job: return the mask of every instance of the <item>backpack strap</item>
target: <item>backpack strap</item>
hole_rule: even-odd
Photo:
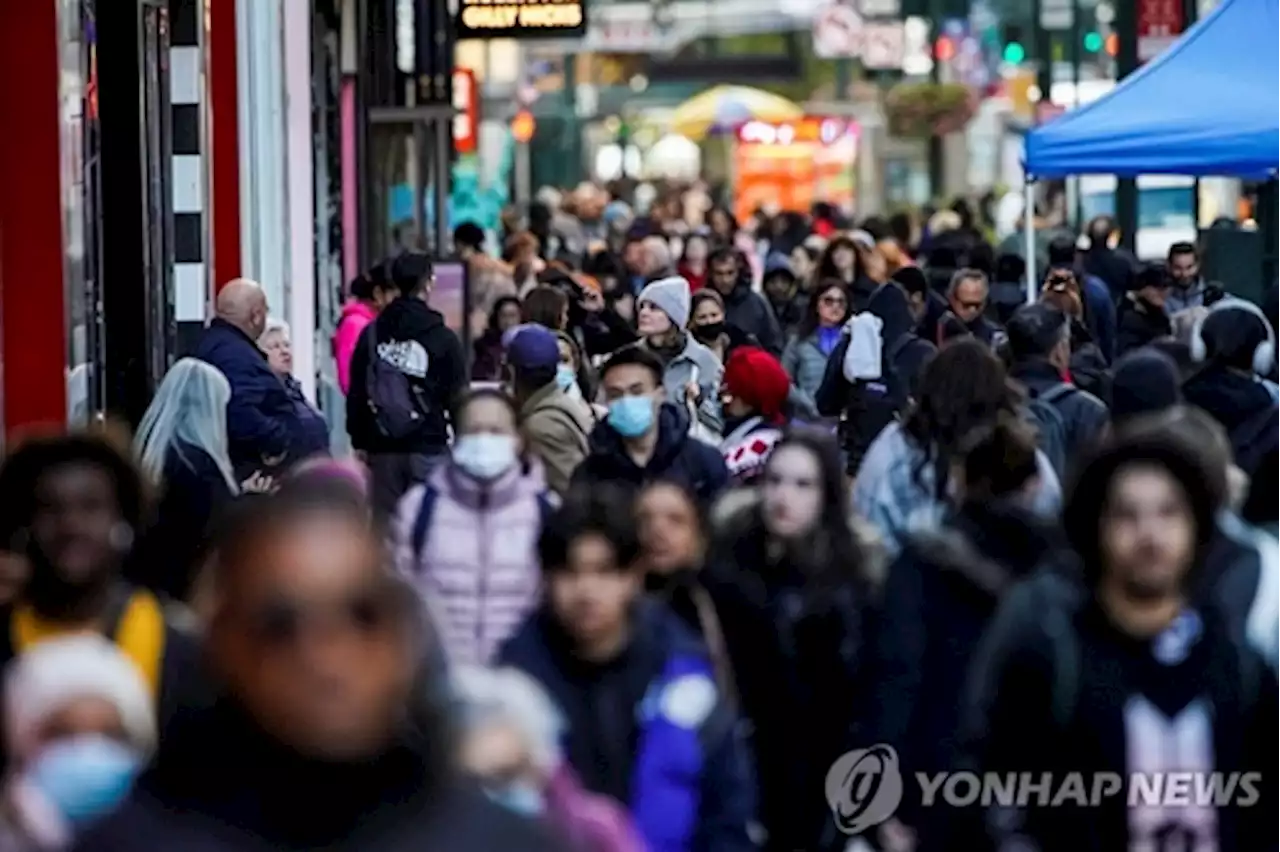
[[[1062,588],[1064,581],[1046,578],[1045,587],[1041,592],[1043,599],[1040,609],[1044,629],[1051,641],[1052,669],[1051,711],[1053,721],[1059,732],[1065,730],[1074,717],[1079,692],[1081,665],[1079,642],[1069,615],[1070,610],[1062,599],[1050,593],[1056,588]]]
[[[1079,390],[1073,385],[1063,382],[1051,388],[1036,398],[1051,405],[1057,406],[1058,402],[1065,399]]]
[[[416,562],[420,559],[425,545],[438,496],[438,492],[428,484],[424,486],[423,497],[416,515],[412,532],[412,551]]]
[[[540,528],[545,528],[550,517],[558,510],[559,506],[553,494],[548,491],[542,491],[537,496],[540,524]]]

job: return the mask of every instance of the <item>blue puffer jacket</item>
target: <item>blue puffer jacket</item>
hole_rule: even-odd
[[[292,457],[295,450],[294,441],[300,427],[293,402],[284,384],[269,367],[265,356],[252,339],[238,328],[220,319],[214,319],[200,340],[194,356],[218,369],[231,385],[231,399],[227,411],[230,459],[238,475],[251,473],[263,467],[266,458]]]
[[[742,852],[755,848],[746,828],[756,817],[756,785],[745,746],[737,733],[737,716],[717,690],[715,676],[705,648],[673,612],[657,602],[645,601],[635,610],[633,640],[615,661],[589,665],[572,655],[570,643],[548,613],[535,614],[499,653],[499,663],[519,668],[538,681],[556,703],[565,720],[564,755],[587,788],[625,803],[650,852]]]

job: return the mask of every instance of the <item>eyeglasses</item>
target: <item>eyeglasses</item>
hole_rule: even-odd
[[[260,647],[266,650],[278,650],[296,646],[306,633],[328,629],[342,631],[366,639],[383,637],[405,623],[408,609],[401,596],[389,586],[357,590],[339,599],[322,603],[281,598],[262,604],[249,612],[246,619],[248,631]]]

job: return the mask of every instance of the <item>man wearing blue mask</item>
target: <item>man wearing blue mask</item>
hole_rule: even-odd
[[[667,402],[662,382],[663,368],[656,355],[639,346],[618,350],[602,368],[601,390],[608,407],[608,415],[593,431],[590,438],[590,453],[574,475],[574,484],[609,482],[638,488],[651,481],[663,480],[681,483],[707,504],[726,487],[729,475],[718,449],[689,437],[690,419],[685,409]]]
[[[572,474],[588,453],[588,439],[592,426],[590,412],[582,400],[571,398],[559,381],[560,350],[556,335],[542,326],[531,324],[517,328],[507,344],[506,362],[511,374],[513,393],[519,409],[528,451],[543,462],[548,488],[562,496],[567,491]]]

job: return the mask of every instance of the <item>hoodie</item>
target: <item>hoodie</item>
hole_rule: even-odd
[[[345,395],[349,390],[351,374],[350,370],[351,362],[357,343],[364,328],[376,318],[377,312],[375,308],[364,302],[353,299],[343,304],[341,316],[333,333],[332,347],[337,369],[339,386]]]
[[[785,342],[778,320],[772,307],[764,296],[752,289],[750,278],[745,273],[739,279],[733,290],[724,296],[726,324],[736,327],[745,333],[753,336],[759,341],[760,346],[776,356],[780,356]]]
[[[465,357],[456,334],[445,325],[442,314],[432,309],[419,297],[400,297],[387,306],[362,333],[351,360],[346,422],[353,449],[372,453],[415,453],[433,455],[443,452],[449,443],[448,413],[466,384]],[[425,403],[421,425],[416,433],[402,440],[389,439],[380,432],[370,405],[368,382],[369,360],[371,354],[398,369],[418,388]]]
[[[572,485],[608,482],[638,489],[647,483],[659,480],[669,480],[682,484],[707,504],[728,485],[728,472],[719,450],[688,436],[690,419],[683,409],[668,403],[660,407],[657,420],[658,437],[652,457],[644,467],[637,465],[627,452],[622,436],[605,420],[596,426],[589,439],[590,450],[585,460],[574,473]]]

